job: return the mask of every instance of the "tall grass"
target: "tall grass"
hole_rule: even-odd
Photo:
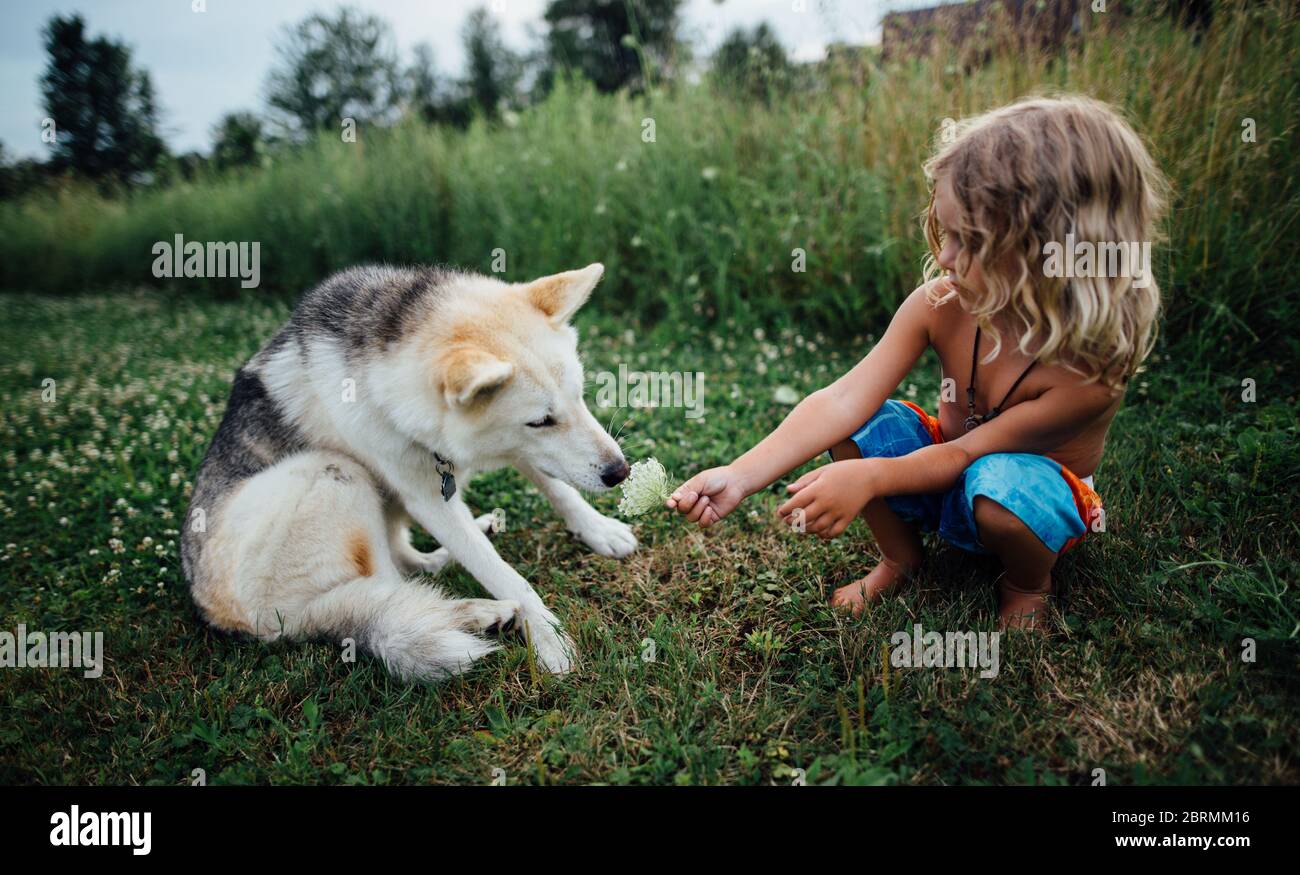
[[[924,203],[924,182],[915,169],[941,119],[977,113],[1031,93],[1078,92],[1119,106],[1146,140],[1175,189],[1165,242],[1156,248],[1157,274],[1165,291],[1166,333],[1208,357],[1242,360],[1262,351],[1296,361],[1300,353],[1291,325],[1298,315],[1297,248],[1292,241],[1300,226],[1300,15],[1291,2],[1217,2],[1211,26],[1204,31],[1178,26],[1166,16],[1107,21],[1103,14],[1084,19],[1083,33],[1071,50],[1057,57],[1031,51],[1009,54],[969,73],[946,62],[943,55],[897,64],[873,79],[867,126],[868,168],[890,182],[891,202]],[[911,214],[891,208],[888,237],[915,240]],[[1243,138],[1253,121],[1253,143]],[[948,49],[937,40],[936,52]]]
[[[605,307],[641,319],[734,317],[853,331],[879,324],[917,280],[922,243],[916,218],[927,197],[920,166],[945,118],[979,112],[1029,93],[1060,90],[1089,94],[1119,105],[1147,139],[1174,184],[1176,200],[1156,269],[1167,290],[1168,331],[1204,354],[1245,356],[1276,343],[1294,360],[1296,234],[1300,32],[1293,3],[1222,2],[1205,32],[1184,29],[1166,18],[1131,18],[1107,28],[1086,20],[1082,36],[1062,55],[1008,50],[968,70],[941,54],[825,72],[821,87],[765,103],[738,103],[703,86],[683,86],[635,100],[565,86],[509,123],[452,131],[413,124],[361,132],[355,144],[326,136],[257,170],[110,201],[75,186],[53,195],[0,206],[0,287],[65,291],[114,283],[153,283],[151,245],[179,233],[189,240],[260,240],[264,286],[297,292],[341,266],[367,260],[445,262],[488,271],[496,249],[505,252],[507,278],[521,278],[601,260],[610,268]],[[234,288],[232,280],[184,280],[211,292]],[[1254,120],[1256,142],[1242,142],[1246,119]],[[793,270],[797,249],[805,253],[806,271]]]

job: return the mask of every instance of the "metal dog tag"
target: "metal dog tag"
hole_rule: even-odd
[[[441,476],[441,494],[445,502],[449,501],[456,491],[456,484],[454,476],[454,467],[450,461],[443,458],[439,454],[435,453],[436,465],[436,470]]]

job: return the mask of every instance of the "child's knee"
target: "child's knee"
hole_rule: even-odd
[[[1070,486],[1062,475],[1062,466],[1046,457],[1029,454],[990,454],[975,461],[964,473],[952,512],[978,544],[999,553],[994,544],[1003,544],[1032,551],[1036,542],[1051,553],[1058,554],[1070,540],[1084,534],[1084,522]]]
[[[858,459],[862,457],[861,452],[857,444],[851,439],[846,439],[831,447],[830,452],[833,461],[840,461]]]
[[[1029,536],[1036,538],[1031,529],[1014,513],[996,501],[984,495],[977,495],[973,503],[973,514],[981,541],[987,543],[1003,543]]]

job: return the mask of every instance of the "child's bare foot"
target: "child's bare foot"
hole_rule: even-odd
[[[1004,577],[999,582],[1000,601],[999,622],[1001,630],[1043,630],[1046,625],[1048,610],[1048,602],[1051,592],[1050,574],[1042,583],[1041,587],[1033,589],[1023,589],[1012,584]]]
[[[831,596],[830,603],[833,608],[849,610],[854,617],[860,615],[866,603],[878,600],[902,582],[909,578],[913,569],[906,565],[883,557],[879,564],[866,576],[835,590]]]

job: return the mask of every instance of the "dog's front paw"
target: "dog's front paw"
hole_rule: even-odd
[[[548,673],[557,674],[566,674],[572,670],[576,652],[572,640],[564,633],[556,629],[549,623],[544,620],[535,624],[530,617],[527,622],[526,636],[533,649],[538,666]]]
[[[614,558],[622,558],[632,553],[639,544],[630,526],[618,520],[598,514],[593,514],[574,530],[578,537],[595,552],[603,556]]]
[[[571,645],[566,646],[563,640],[557,639],[553,641],[539,641],[534,644],[536,656],[539,666],[549,673],[560,675],[569,673],[573,667],[573,654]]]

